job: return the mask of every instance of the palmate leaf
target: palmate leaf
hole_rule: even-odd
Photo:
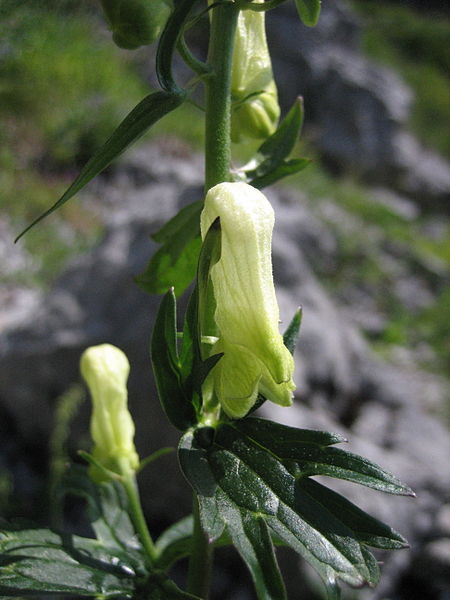
[[[179,107],[184,101],[186,96],[185,92],[180,90],[171,92],[160,91],[152,93],[144,98],[125,118],[109,138],[94,154],[82,169],[79,175],[54,205],[36,219],[17,237],[16,241],[36,224],[59,208],[69,200],[97,175],[105,169],[109,164],[126,150],[129,146],[140,138],[150,127],[164,116]]]
[[[170,287],[174,287],[177,298],[183,293],[195,277],[201,244],[199,221],[203,203],[199,200],[185,207],[158,232],[152,236],[154,240],[162,244],[161,248],[154,254],[144,272],[135,278],[136,283],[145,291],[154,294],[165,293]]]
[[[295,457],[312,451],[316,453],[324,452],[331,445],[344,440],[341,436],[319,431],[298,430],[260,419],[247,418],[239,421],[219,425],[214,436],[205,436],[211,443],[199,445],[198,440],[203,438],[197,433],[188,432],[181,440],[179,450],[180,465],[186,477],[199,495],[202,522],[212,539],[218,538],[225,528],[251,571],[259,598],[283,598],[281,587],[275,591],[269,587],[278,578],[272,543],[261,523],[279,539],[304,557],[318,572],[327,584],[330,598],[338,598],[337,580],[343,580],[352,585],[376,584],[379,576],[377,562],[365,546],[392,549],[406,547],[406,541],[393,529],[367,514],[338,494],[304,475]],[[367,467],[369,463],[376,471],[379,490],[384,480],[386,491],[399,494],[410,493],[409,489],[368,461],[361,459]],[[360,478],[360,463],[350,454],[347,465],[343,460],[339,466],[347,472],[357,469],[349,479],[367,485],[366,477]],[[329,474],[325,453],[315,472]],[[281,458],[279,454],[286,454],[288,459]],[[270,582],[265,573],[271,573]],[[264,555],[268,563],[261,562]]]

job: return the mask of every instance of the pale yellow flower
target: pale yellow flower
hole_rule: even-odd
[[[215,218],[220,217],[221,231],[221,259],[210,269],[216,303],[215,320],[219,330],[219,338],[210,353],[224,352],[223,356],[211,372],[214,390],[225,412],[232,417],[243,417],[254,405],[258,392],[277,404],[288,406],[292,403],[292,392],[296,388],[292,378],[294,366],[293,358],[285,346],[278,329],[279,315],[272,275],[271,248],[274,214],[270,203],[260,191],[245,183],[220,183],[208,191],[201,217],[201,230],[203,239]]]
[[[139,459],[133,442],[135,430],[134,423],[127,407],[127,381],[130,368],[128,360],[124,353],[115,346],[108,344],[89,347],[82,355],[80,363],[81,373],[87,384],[90,391],[93,405],[90,428],[92,438],[94,443],[93,458],[104,468],[114,472],[122,474],[136,470],[139,464]],[[91,468],[91,474],[96,480],[108,479],[100,469]]]

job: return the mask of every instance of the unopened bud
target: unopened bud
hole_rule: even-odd
[[[93,407],[90,430],[94,445],[92,455],[96,462],[105,469],[120,474],[136,470],[139,464],[139,459],[133,442],[135,429],[133,421],[127,407],[127,390],[126,386],[130,368],[128,360],[124,353],[115,346],[108,344],[89,347],[82,355],[80,363],[81,373],[87,384],[91,395]],[[101,469],[91,466],[90,473],[93,479],[97,481],[109,479]]]
[[[234,104],[231,121],[231,132],[232,140],[237,142],[247,138],[265,139],[275,131],[280,113],[277,96],[277,91],[273,76],[271,61],[266,38],[265,27],[265,13],[246,10],[239,13],[233,56],[231,92]]]

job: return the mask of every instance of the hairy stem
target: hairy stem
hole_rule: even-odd
[[[205,187],[206,191],[218,183],[230,180],[231,146],[230,133],[231,85],[231,72],[234,37],[239,10],[234,4],[226,2],[215,7],[211,12],[210,38],[208,56],[209,76],[205,79],[206,89],[205,146]]]

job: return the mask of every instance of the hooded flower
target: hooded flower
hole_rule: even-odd
[[[240,12],[238,19],[233,57],[231,90],[234,102],[231,124],[231,133],[233,141],[238,142],[243,138],[265,139],[275,131],[280,112],[277,97],[277,91],[273,76],[270,56],[265,33],[265,13],[246,10]]]
[[[136,452],[133,439],[135,430],[133,421],[127,407],[127,390],[126,385],[129,373],[129,363],[127,358],[121,350],[109,344],[103,344],[88,348],[82,355],[80,363],[81,373],[87,384],[91,394],[93,406],[90,429],[94,444],[93,457],[103,468],[119,473],[135,470],[139,464],[139,458]],[[105,475],[99,468],[91,468],[91,476],[98,481],[106,479]]]
[[[253,406],[259,393],[278,404],[288,407],[292,402],[292,391],[296,388],[292,378],[294,365],[292,356],[284,345],[282,337],[278,330],[279,316],[272,275],[271,246],[274,215],[271,205],[262,193],[247,183],[220,183],[208,191],[201,217],[201,230],[203,239],[215,218],[220,217],[221,231],[221,258],[210,270],[216,304],[215,321],[219,330],[219,338],[212,350],[213,354],[224,352],[223,356],[211,372],[214,390],[225,412],[232,417],[243,417]]]

